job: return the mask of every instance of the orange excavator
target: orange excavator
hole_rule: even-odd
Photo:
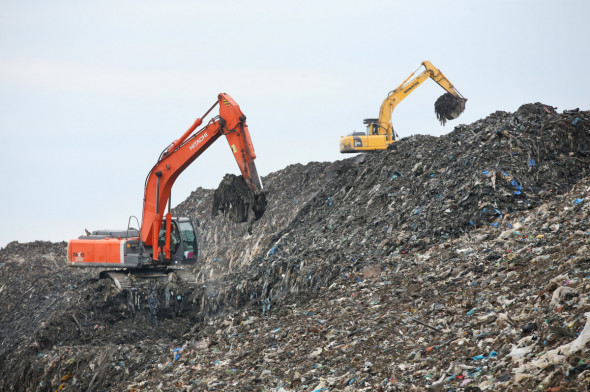
[[[218,95],[217,102],[180,137],[163,150],[157,162],[148,174],[145,184],[142,221],[139,230],[129,227],[133,217],[129,218],[127,230],[98,230],[70,241],[68,245],[67,258],[69,266],[78,267],[122,268],[125,272],[106,271],[107,275],[114,280],[119,288],[126,286],[130,274],[149,276],[159,276],[173,272],[181,279],[194,280],[191,274],[186,272],[180,265],[196,263],[198,248],[194,226],[189,218],[172,217],[170,210],[171,189],[178,176],[198,157],[222,135],[226,137],[245,181],[252,193],[258,195],[262,194],[262,186],[254,162],[255,154],[245,117],[237,103],[227,94],[222,93]],[[219,116],[215,116],[201,129],[196,131],[206,116],[219,104]],[[164,214],[167,203],[169,212]]]

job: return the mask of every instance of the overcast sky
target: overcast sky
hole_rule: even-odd
[[[144,179],[164,147],[177,138],[215,102],[218,92],[230,93],[246,115],[256,152],[259,172],[263,176],[292,164],[344,159],[338,150],[340,136],[363,129],[362,119],[377,116],[382,99],[426,59],[439,68],[468,100],[465,114],[443,127],[435,119],[433,103],[444,91],[429,79],[394,110],[393,124],[400,137],[418,134],[443,135],[462,123],[468,124],[497,110],[515,111],[521,104],[538,101],[558,107],[558,111],[579,107],[588,111],[590,104],[589,52],[590,4],[587,0],[399,1],[198,1],[0,1],[0,168],[3,223],[0,227],[0,247],[11,241],[70,240],[87,229],[125,228],[130,214],[141,218]],[[173,206],[185,199],[197,187],[216,188],[225,173],[240,173],[226,142],[222,138],[178,178],[172,193]]]

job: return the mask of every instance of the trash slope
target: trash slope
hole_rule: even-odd
[[[589,285],[588,268],[588,147],[590,118],[587,112],[557,113],[547,105],[527,104],[514,113],[498,112],[439,138],[416,136],[398,141],[393,150],[330,163],[294,165],[263,178],[269,204],[264,216],[253,225],[253,233],[221,216],[211,218],[212,190],[197,189],[175,212],[200,219],[201,259],[196,271],[202,284],[196,291],[171,282],[140,287],[135,293],[119,292],[87,271],[72,273],[64,267],[33,269],[48,282],[39,285],[39,295],[62,297],[46,314],[36,309],[11,320],[6,304],[17,301],[25,286],[13,282],[17,274],[27,281],[34,257],[25,256],[17,263],[13,257],[31,244],[13,244],[0,251],[3,330],[14,329],[21,338],[8,347],[0,369],[0,389],[5,390],[276,390],[449,390],[585,390],[588,376],[587,321]],[[47,249],[62,248],[64,244],[46,244]]]

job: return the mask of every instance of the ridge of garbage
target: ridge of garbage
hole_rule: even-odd
[[[324,391],[490,390],[585,390],[589,380],[590,294],[588,217],[590,113],[572,110],[561,113],[545,104],[523,104],[515,113],[497,112],[470,125],[461,125],[441,138],[417,135],[397,141],[391,151],[362,155],[336,162],[293,165],[263,178],[269,204],[264,216],[253,225],[253,233],[221,216],[210,218],[213,190],[198,189],[176,208],[174,213],[200,219],[201,262],[196,268],[201,287],[192,291],[175,282],[137,287],[135,292],[119,292],[107,282],[97,280],[95,271],[72,270],[64,267],[65,243],[12,243],[0,251],[1,345],[0,390],[215,390]]]

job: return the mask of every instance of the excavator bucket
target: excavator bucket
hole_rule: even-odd
[[[444,127],[447,120],[452,120],[458,118],[465,108],[466,99],[459,99],[449,93],[445,93],[437,99],[434,105],[436,114],[438,119]]]
[[[220,210],[226,216],[236,223],[245,222],[249,222],[248,232],[251,234],[253,222],[261,218],[265,211],[267,206],[266,193],[261,190],[254,190],[241,175],[226,174],[226,175],[215,191],[213,197],[213,201],[212,216],[216,216]],[[257,174],[256,175],[256,181],[258,181]]]

